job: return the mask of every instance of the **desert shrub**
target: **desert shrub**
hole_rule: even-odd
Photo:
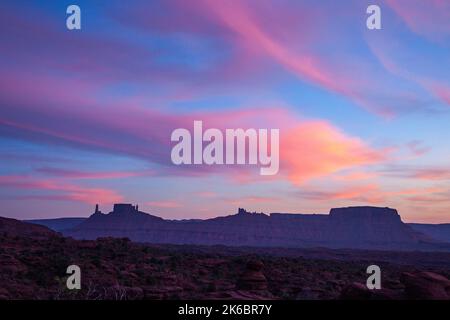
[[[206,286],[206,292],[215,292],[217,290],[217,286],[212,282],[210,283]]]
[[[181,298],[180,294],[178,293],[171,293],[171,295],[167,298],[170,300],[180,300]]]
[[[161,264],[161,260],[158,259],[154,257],[151,257],[149,260],[150,263],[153,264],[159,264],[157,265]]]
[[[91,262],[94,266],[98,268],[102,266],[102,261],[100,257],[96,256],[95,256],[91,258]]]
[[[32,280],[34,282],[39,286],[46,287],[50,286],[54,277],[53,273],[49,271],[47,267],[43,265],[35,265],[32,269],[27,272],[25,277],[28,279]]]
[[[145,279],[146,284],[153,286],[158,284],[158,280],[153,276],[149,275],[151,276],[146,276]]]

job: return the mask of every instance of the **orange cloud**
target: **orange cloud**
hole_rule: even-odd
[[[385,150],[374,150],[367,146],[364,142],[357,138],[349,137],[327,122],[323,121],[313,121],[303,123],[288,131],[281,135],[280,148],[280,155],[281,169],[285,171],[289,178],[293,183],[300,184],[310,179],[335,173],[341,170],[359,166],[374,164],[385,160]]]

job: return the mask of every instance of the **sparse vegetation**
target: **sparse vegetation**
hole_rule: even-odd
[[[105,238],[94,241],[80,241],[48,233],[37,238],[2,233],[0,249],[0,299],[209,299],[335,299],[341,297],[343,292],[351,296],[354,292],[353,283],[365,283],[367,275],[365,269],[369,263],[377,263],[383,270],[383,283],[386,290],[385,298],[401,298],[405,291],[402,275],[406,272],[414,272],[408,279],[414,279],[414,274],[421,271],[431,271],[448,278],[450,274],[450,254],[442,252],[430,253],[404,252],[400,255],[395,252],[313,249],[251,248],[162,245],[148,245],[133,243],[126,239]],[[66,285],[66,267],[71,264],[79,265],[82,271],[82,290],[67,290]],[[246,268],[249,261],[256,261],[250,269]]]

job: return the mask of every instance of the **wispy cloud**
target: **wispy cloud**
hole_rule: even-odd
[[[145,203],[147,205],[151,207],[162,208],[178,208],[182,207],[182,204],[177,201],[171,200],[159,200],[157,201],[149,201]]]
[[[431,0],[427,1],[415,0],[385,0],[386,4],[403,20],[410,30],[433,41],[444,41],[450,37],[450,24],[448,23],[450,19],[450,3],[445,0]]]
[[[300,125],[286,133],[281,144],[282,147],[280,152],[283,166],[286,170],[290,180],[296,183],[301,183],[314,177],[319,177],[329,175],[345,169],[378,163],[382,162],[387,160],[388,150],[377,150],[369,147],[360,139],[348,136],[335,127],[328,123],[323,121],[309,122]]]
[[[110,204],[122,201],[123,197],[114,191],[104,188],[83,187],[79,185],[56,181],[49,179],[39,179],[28,176],[16,176],[12,175],[8,176],[0,176],[0,187],[24,190],[27,190],[33,193],[21,196],[33,199],[41,199],[46,200],[51,199],[56,200],[75,201],[90,204]]]

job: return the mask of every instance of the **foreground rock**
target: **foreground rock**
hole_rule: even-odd
[[[262,262],[258,260],[254,260],[248,262],[245,270],[239,279],[236,285],[237,289],[241,290],[258,291],[263,290],[267,290],[267,280],[262,271],[264,266]]]
[[[61,235],[45,227],[40,225],[36,225],[31,223],[25,223],[21,221],[15,219],[0,217],[0,232],[5,235],[12,236],[22,236],[31,238],[36,239],[46,239],[50,237],[58,237]]]
[[[369,290],[365,284],[355,282],[345,287],[341,293],[338,299],[345,300],[386,300],[403,299],[403,295],[402,292],[397,292],[391,289],[384,288],[379,290]]]
[[[135,243],[127,239],[104,238],[93,241],[65,238],[46,229],[36,228],[23,222],[0,218],[0,256],[0,299],[212,299],[322,299],[402,299],[448,299],[448,279],[450,275],[450,254],[442,252],[400,252],[348,250],[275,248],[153,245]],[[366,269],[368,261],[381,266],[382,272],[382,290],[368,293],[363,284],[367,278]],[[66,286],[67,266],[72,264],[80,266],[82,273],[82,290],[68,290]]]
[[[402,274],[401,278],[401,282],[405,285],[405,294],[408,299],[425,299],[442,300],[446,300],[450,299],[450,280],[444,276],[431,272],[425,272],[411,273],[407,272]]]

